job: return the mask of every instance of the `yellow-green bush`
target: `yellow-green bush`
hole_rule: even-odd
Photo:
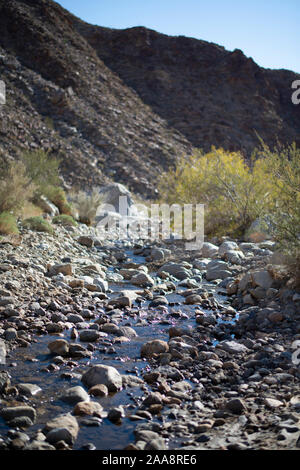
[[[269,168],[265,158],[252,159],[249,166],[245,161],[244,157],[238,152],[230,152],[212,147],[211,151],[205,154],[197,150],[191,158],[180,158],[175,169],[171,169],[160,178],[159,187],[162,200],[170,204],[176,203],[181,204],[205,204],[205,231],[209,234],[218,234],[241,233],[258,217],[273,210],[278,189],[268,175]]]
[[[20,233],[19,232],[17,225],[16,218],[11,214],[7,212],[2,212],[0,215],[0,233],[3,235],[16,234]]]
[[[55,186],[46,186],[43,191],[43,193],[51,202],[57,206],[61,214],[69,215],[71,216],[73,212],[72,208],[67,199],[67,196],[65,192],[61,187]]]
[[[34,231],[41,232],[54,233],[54,229],[53,228],[43,217],[37,216],[38,217],[33,217],[26,219],[22,222],[23,227]]]
[[[21,160],[25,166],[26,170],[26,175],[36,187],[36,193],[43,194],[46,187],[51,186],[56,186],[60,184],[59,172],[59,168],[60,162],[58,158],[49,155],[49,153],[41,149],[38,149],[33,151],[29,151],[22,154]]]
[[[33,197],[34,192],[36,188],[29,177],[26,174],[26,169],[24,164],[19,161],[14,161],[7,165],[7,167],[0,172],[0,212],[10,212],[12,211],[16,214],[20,213],[28,200]]]
[[[269,171],[269,178],[276,187],[279,195],[276,200],[276,204],[272,216],[273,235],[279,247],[289,260],[289,266],[300,282],[300,150],[295,143],[285,147],[279,146],[272,150],[262,142],[262,149],[259,153],[260,157],[267,163]]]
[[[52,219],[52,223],[57,225],[68,226],[73,226],[73,227],[77,226],[77,224],[73,217],[68,215],[63,215],[65,214],[57,216],[56,216]]]

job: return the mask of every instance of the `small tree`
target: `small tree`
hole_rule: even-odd
[[[278,145],[273,151],[268,146],[262,142],[262,148],[259,154],[264,158],[268,165],[270,178],[277,189],[279,196],[276,201],[275,211],[272,215],[273,235],[282,251],[287,255],[292,272],[297,276],[300,282],[300,150],[295,143],[288,146],[282,146]]]
[[[268,169],[265,160],[255,160],[254,154],[249,167],[240,153],[236,152],[229,152],[212,147],[211,152],[205,154],[197,150],[194,155],[187,159],[181,157],[175,169],[172,169],[161,177],[159,186],[162,198],[170,204],[177,203],[181,204],[188,203],[196,204],[200,203],[205,204],[205,225],[206,233],[228,234],[230,232],[237,232],[241,233],[248,227],[250,223],[263,213],[270,211],[274,204],[276,188],[267,176]]]

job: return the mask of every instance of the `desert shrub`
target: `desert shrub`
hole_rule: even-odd
[[[26,219],[22,222],[23,227],[32,230],[39,232],[42,232],[53,233],[54,231],[53,227],[42,217],[38,216],[37,217],[33,217]]]
[[[63,214],[71,216],[73,212],[71,205],[67,200],[67,196],[65,192],[61,187],[55,186],[47,186],[46,188],[45,186],[43,193],[51,202],[57,206],[61,214]]]
[[[276,187],[279,195],[276,201],[275,209],[272,215],[272,219],[273,235],[278,244],[279,249],[285,254],[292,273],[296,275],[299,283],[300,281],[300,150],[295,143],[288,146],[278,146],[272,150],[262,142],[262,148],[259,153],[262,158],[267,162],[269,170],[269,176]]]
[[[55,157],[50,156],[49,153],[41,149],[36,149],[38,150],[25,152],[21,157],[21,160],[25,166],[26,170],[26,175],[36,187],[36,192],[43,194],[45,189],[49,186],[58,186],[60,183],[59,173],[59,169],[60,161]]]
[[[20,214],[21,219],[25,219],[38,216],[41,216],[44,212],[39,206],[29,201],[25,203]]]
[[[77,224],[73,217],[68,215],[58,215],[60,216],[56,216],[52,219],[52,223],[55,224],[65,226],[77,226]]]
[[[28,200],[33,197],[34,192],[36,188],[30,179],[26,174],[26,167],[21,161],[15,161],[9,164],[8,164],[6,168],[1,170],[0,177],[0,212],[10,212],[12,211],[16,214],[20,213]]]
[[[4,235],[14,234],[18,234],[19,232],[17,225],[16,219],[11,213],[7,212],[2,212],[0,215],[0,233]]]
[[[268,176],[268,166],[264,158],[258,159],[252,158],[249,166],[241,154],[237,152],[229,152],[222,149],[217,149],[213,147],[211,151],[205,154],[198,150],[191,158],[180,158],[175,169],[171,169],[165,174],[160,177],[159,188],[162,199],[169,204],[205,204],[205,230],[207,234],[242,234],[247,227],[260,215],[272,211],[278,190]]]
[[[70,195],[70,198],[75,208],[78,212],[78,218],[80,222],[88,225],[92,225],[95,219],[98,207],[102,204],[103,200],[102,196],[99,193],[99,189],[94,187],[91,193],[87,193],[81,190],[77,191],[73,191]]]

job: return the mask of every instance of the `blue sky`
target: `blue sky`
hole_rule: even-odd
[[[58,0],[59,4],[80,18],[92,24],[121,29],[136,26],[144,26],[169,35],[181,35],[201,39],[219,44],[229,50],[240,49],[249,57],[253,58],[259,65],[268,68],[286,68],[300,73],[300,0]]]

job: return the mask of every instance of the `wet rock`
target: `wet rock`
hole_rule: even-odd
[[[81,401],[83,402],[78,402],[74,408],[73,413],[76,416],[82,416],[86,415],[93,416],[97,416],[101,417],[101,414],[103,410],[103,408],[98,402],[90,401],[91,402],[85,401]]]
[[[225,255],[230,251],[239,251],[239,247],[236,242],[232,241],[224,241],[220,246],[218,252],[218,253],[221,257]]]
[[[284,403],[282,401],[271,398],[265,398],[264,400],[264,404],[269,408],[271,409],[275,409],[280,407],[284,405]]]
[[[132,328],[128,326],[121,326],[119,329],[120,332],[122,336],[124,336],[128,338],[134,338],[138,336],[135,330]]]
[[[141,352],[141,356],[144,357],[150,357],[154,355],[154,354],[158,354],[165,353],[169,351],[169,345],[165,341],[159,340],[151,340],[153,341],[149,341],[142,345]]]
[[[34,424],[32,420],[27,416],[21,416],[14,418],[8,422],[9,426],[13,428],[25,428],[30,427]]]
[[[10,380],[10,375],[5,371],[0,371],[0,394],[5,393],[6,389],[10,386],[11,381]],[[1,360],[0,363],[1,365]],[[0,357],[1,359],[1,355]]]
[[[66,318],[68,322],[75,323],[75,324],[77,323],[84,322],[84,318],[81,315],[77,314],[69,313],[71,314],[68,314]]]
[[[150,301],[149,307],[157,307],[163,305],[167,305],[169,304],[168,300],[165,296],[159,295],[160,296],[155,296],[151,302]]]
[[[46,441],[53,444],[62,440],[68,444],[73,445],[77,437],[79,431],[79,427],[76,418],[69,414],[65,414],[57,417],[47,422],[42,432],[46,435]]]
[[[103,365],[98,365],[91,367],[88,371],[84,373],[81,380],[89,388],[95,385],[102,384],[106,385],[110,393],[111,392],[116,392],[122,389],[122,377],[119,373],[114,367]]]
[[[138,286],[145,286],[145,287],[154,285],[154,281],[151,277],[151,276],[146,273],[141,272],[141,273],[134,275],[131,279],[131,283]]]
[[[31,451],[49,451],[56,450],[56,448],[49,443],[36,440],[35,440],[26,445],[25,449]]]
[[[90,395],[98,397],[106,397],[108,394],[108,388],[103,384],[99,384],[90,388],[88,392],[89,394]]]
[[[60,356],[64,356],[68,355],[69,351],[69,344],[66,340],[60,339],[58,339],[48,344],[48,348],[52,354],[58,355]]]
[[[125,415],[125,411],[122,405],[118,407],[112,408],[108,413],[108,419],[113,422],[120,422],[123,417],[124,419]]]
[[[14,341],[18,338],[18,334],[16,329],[14,328],[9,328],[5,330],[5,339],[8,341]]]
[[[19,393],[29,397],[34,396],[41,392],[42,390],[39,386],[35,384],[25,383],[20,383],[22,384],[18,384],[17,387],[19,391]]]
[[[219,348],[230,353],[236,354],[248,352],[250,350],[243,344],[239,343],[235,341],[230,341],[224,340],[226,341],[222,341],[216,346]]]
[[[132,299],[128,296],[119,296],[119,297],[109,300],[108,305],[112,305],[114,307],[120,308],[127,307],[131,308],[132,306]]]
[[[179,326],[174,326],[169,329],[169,337],[171,338],[176,337],[180,337],[185,335],[188,336],[192,336],[192,329],[177,327]]]
[[[165,439],[161,437],[158,437],[158,438],[151,440],[147,442],[145,447],[144,450],[147,451],[163,450],[167,450],[168,449]]]
[[[223,261],[219,260],[213,260],[207,265],[206,278],[208,281],[212,281],[218,279],[224,279],[231,276],[231,271],[230,271],[227,263]]]
[[[162,404],[163,402],[163,396],[161,393],[157,392],[152,392],[144,399],[143,404],[143,405],[148,406],[155,404]]]
[[[36,418],[36,413],[35,409],[29,406],[18,406],[14,407],[4,407],[0,412],[1,417],[6,421],[11,421],[17,418],[21,417],[25,417],[29,418],[32,422],[34,422]]]
[[[272,287],[274,281],[269,272],[267,271],[254,271],[251,275],[254,286],[258,286],[264,289],[268,289]]]
[[[76,386],[66,390],[60,397],[61,400],[67,403],[74,405],[79,402],[88,401],[89,401],[89,396],[87,392],[80,386]]]
[[[122,382],[124,387],[138,387],[144,384],[143,380],[138,377],[137,376],[128,374],[129,375],[122,375]]]
[[[135,433],[136,441],[140,441],[149,442],[160,437],[159,434],[153,431],[144,429],[137,429],[133,432]]]
[[[239,414],[238,415],[243,413],[246,411],[246,407],[244,403],[241,399],[237,398],[236,398],[229,400],[226,404],[226,409],[235,414]]]
[[[185,304],[191,305],[196,304],[201,304],[202,302],[202,297],[199,295],[195,294],[191,294],[185,298]]]
[[[98,331],[94,329],[86,329],[88,330],[84,330],[79,333],[79,337],[80,341],[85,342],[93,342],[98,341],[101,335],[100,335],[99,331]]]
[[[208,242],[204,242],[202,247],[201,252],[202,257],[207,258],[212,258],[216,255],[217,255],[219,251],[219,247],[213,244]]]
[[[171,275],[180,280],[187,279],[185,278],[189,278],[193,275],[192,274],[190,270],[193,266],[187,263],[177,264],[179,263],[176,263],[170,262],[165,264],[158,270],[158,274],[160,274],[163,272],[167,273]]]
[[[152,260],[155,261],[160,261],[164,260],[166,256],[170,255],[171,251],[167,249],[160,248],[156,248],[156,247],[151,249],[151,253],[150,255]]]

